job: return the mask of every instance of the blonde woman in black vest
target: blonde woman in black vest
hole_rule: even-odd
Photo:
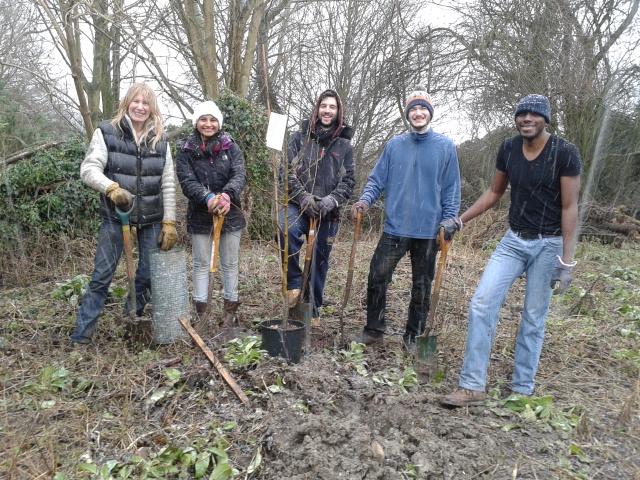
[[[111,121],[102,122],[95,131],[81,166],[81,177],[83,182],[100,193],[101,215],[102,222],[100,227],[92,277],[88,290],[81,302],[71,340],[75,343],[85,344],[90,343],[105,302],[110,284],[123,251],[123,241],[121,225],[115,209],[128,210],[133,207],[130,214],[130,225],[136,227],[139,255],[135,281],[136,293],[136,315],[140,316],[149,298],[150,287],[149,252],[157,246],[164,250],[172,249],[177,239],[175,224],[175,182],[173,162],[164,131],[162,117],[159,110],[155,93],[145,83],[136,83],[131,86],[123,99],[115,116]]]

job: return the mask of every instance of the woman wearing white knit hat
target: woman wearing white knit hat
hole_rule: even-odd
[[[187,138],[178,143],[176,160],[177,174],[183,192],[188,199],[187,228],[192,237],[193,273],[193,301],[198,318],[204,318],[208,311],[209,270],[211,258],[213,215],[225,215],[219,246],[223,288],[224,312],[222,322],[225,327],[233,327],[237,323],[236,312],[240,304],[238,296],[239,255],[241,231],[246,224],[241,208],[241,193],[246,183],[246,174],[243,155],[238,146],[228,134],[222,130],[224,116],[214,101],[205,101],[195,106],[192,117],[194,130]]]

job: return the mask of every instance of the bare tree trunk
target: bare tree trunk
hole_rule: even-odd
[[[205,98],[216,99],[219,94],[219,84],[217,74],[217,48],[215,35],[214,14],[214,5],[213,0],[203,0],[202,4],[197,4],[195,0],[174,0],[173,4],[183,24],[192,52],[202,90]]]
[[[247,96],[252,65],[253,65],[260,26],[264,17],[265,11],[265,4],[264,0],[259,0],[252,13],[251,21],[248,28],[247,35],[245,55],[242,61],[240,71],[237,72],[238,82],[236,93],[243,97]]]

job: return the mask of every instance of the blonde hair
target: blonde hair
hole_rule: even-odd
[[[120,122],[128,112],[129,106],[138,95],[141,95],[148,104],[150,108],[150,114],[143,126],[142,133],[137,140],[141,143],[145,143],[152,132],[154,135],[150,146],[155,149],[158,142],[163,138],[164,130],[163,121],[154,91],[146,83],[133,83],[130,87],[124,97],[120,102],[118,109],[115,116],[111,122],[113,126],[121,130]]]

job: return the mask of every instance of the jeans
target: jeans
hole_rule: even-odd
[[[339,221],[320,219],[317,227],[313,260],[310,267],[309,284],[304,300],[308,301],[312,295],[313,301],[313,316],[319,316],[318,310],[323,304],[323,293],[329,266],[329,259],[333,244],[339,225]],[[302,213],[297,205],[288,204],[288,246],[289,258],[287,276],[287,287],[289,289],[302,289],[303,273],[299,263],[300,255],[306,236],[309,231],[309,218],[306,214]],[[281,210],[279,217],[281,234],[284,230],[283,219],[285,210]],[[284,239],[282,233],[280,237],[282,252],[284,248]],[[304,259],[304,250],[301,255]]]
[[[112,279],[123,251],[123,236],[121,224],[109,221],[104,219],[99,230],[96,253],[94,261],[94,269],[88,290],[83,297],[78,311],[75,328],[71,338],[74,342],[91,338],[97,325],[97,321],[103,309],[104,305]],[[145,306],[149,299],[151,284],[149,263],[150,251],[158,248],[157,239],[161,229],[161,224],[154,224],[136,228],[139,254],[139,259],[135,279],[136,301],[136,314],[141,315]]]
[[[223,287],[223,298],[233,302],[238,302],[239,257],[241,234],[241,230],[223,232],[220,237],[219,253]],[[193,301],[208,302],[208,295],[212,242],[211,234],[192,234],[192,243],[193,271],[192,277],[193,285]]]
[[[500,309],[513,282],[526,272],[526,288],[523,312],[516,340],[515,355],[515,364],[512,379],[512,390],[517,393],[528,395],[532,394],[535,386],[534,381],[543,344],[545,321],[552,294],[550,282],[557,255],[562,251],[562,237],[550,237],[527,240],[519,237],[513,231],[508,230],[492,255],[484,271],[477,289],[470,303],[466,349],[463,365],[459,379],[460,387],[471,390],[484,391],[486,386],[486,378],[490,353],[494,339]]]
[[[395,236],[383,233],[379,241],[370,263],[367,292],[367,322],[364,330],[375,336],[382,335],[386,329],[386,321],[385,316],[387,288],[392,279],[393,272],[401,258],[408,252],[410,253],[412,269],[412,283],[411,298],[405,332],[405,339],[412,340],[424,331],[427,315],[429,310],[431,285],[434,276],[435,264],[438,248],[436,239],[419,239]]]

